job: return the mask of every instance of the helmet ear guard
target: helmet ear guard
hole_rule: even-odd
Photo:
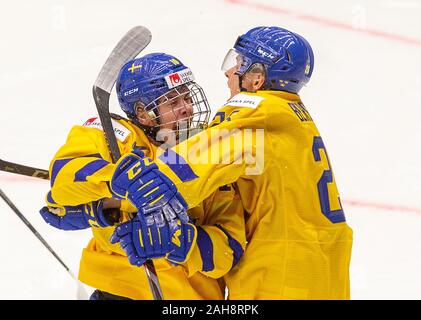
[[[154,125],[158,125],[160,124],[160,120],[158,112],[158,108],[154,107],[147,109],[145,105],[140,101],[138,101],[134,103],[135,116],[133,118],[139,119],[139,113],[142,113],[141,118],[145,121],[143,122],[147,122],[149,121],[151,123],[147,124],[146,123],[143,125],[150,125],[150,126]],[[152,122],[156,122],[155,124]]]

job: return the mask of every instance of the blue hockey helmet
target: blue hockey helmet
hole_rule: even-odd
[[[209,118],[210,110],[206,97],[202,89],[194,80],[194,76],[190,69],[183,64],[179,59],[171,55],[163,53],[152,53],[130,61],[125,64],[120,71],[116,84],[116,90],[118,99],[121,107],[128,117],[136,121],[136,109],[140,101],[142,107],[158,125],[154,126],[153,139],[161,123],[159,111],[159,104],[173,100],[181,96],[193,111],[191,117],[185,121],[188,124],[183,124],[184,130],[189,133],[188,136],[206,126]],[[171,98],[166,97],[172,92],[176,94],[171,94]]]
[[[256,63],[260,63],[265,67],[266,75],[265,83],[262,89],[269,90],[280,90],[294,93],[298,93],[303,86],[310,80],[314,66],[314,58],[312,49],[309,43],[301,36],[295,33],[279,27],[274,26],[272,27],[255,27],[243,35],[239,36],[233,48],[228,52],[221,69],[225,71],[238,64],[237,75],[242,76]]]
[[[175,81],[171,82],[175,75],[167,81],[167,76],[181,72],[185,75],[184,80],[194,81],[194,77],[190,70],[178,59],[170,55],[163,53],[152,53],[136,59],[127,62],[121,69],[117,79],[116,86],[117,96],[122,109],[130,119],[136,116],[135,105],[136,102],[141,102],[148,110],[154,107],[153,103],[160,97],[169,91],[178,84],[182,84],[180,76],[176,77]]]

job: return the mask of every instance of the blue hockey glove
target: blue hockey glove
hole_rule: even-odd
[[[133,219],[118,226],[115,230],[110,239],[111,243],[115,243],[120,242],[120,245],[125,252],[131,264],[137,266],[141,266],[146,260],[156,258],[165,257],[170,261],[176,264],[185,262],[189,257],[197,237],[197,232],[195,226],[190,223],[184,224],[178,223],[179,227],[173,232],[167,224],[159,228],[155,225],[148,227],[143,219],[139,219],[138,216]]]
[[[170,251],[170,236],[168,230],[168,226],[158,227],[154,224],[148,227],[142,217],[136,216],[135,218],[119,225],[114,231],[109,241],[114,244],[120,242],[120,245],[125,252],[131,264],[137,266],[142,266],[147,259],[164,257]]]
[[[102,205],[102,201],[96,201],[87,204],[76,206],[50,207],[44,207],[39,211],[44,220],[53,227],[63,230],[80,230],[92,227],[107,227],[113,225],[113,223],[110,218],[105,216],[105,212],[109,213],[111,209],[103,210]]]
[[[183,263],[187,261],[191,253],[197,238],[197,230],[195,226],[190,223],[185,224],[181,224],[179,228],[172,232],[171,243],[171,250],[166,258],[170,261],[177,264]]]
[[[178,220],[183,223],[187,223],[189,219],[187,213],[188,206],[172,181],[159,170],[157,165],[149,158],[145,157],[141,151],[135,149],[133,152],[125,155],[116,163],[116,167],[111,182],[111,190],[117,198],[130,200],[137,209],[144,215],[147,227],[156,224],[158,228],[163,226],[166,220],[174,230]]]

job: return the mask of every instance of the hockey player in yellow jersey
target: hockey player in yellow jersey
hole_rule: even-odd
[[[300,99],[299,91],[309,80],[313,71],[314,61],[313,52],[309,44],[302,36],[279,27],[256,27],[241,35],[227,55],[223,65],[232,97],[217,113],[210,128],[172,148],[171,152],[183,159],[183,165],[192,173],[187,177],[179,175],[167,158],[160,156],[156,161],[160,171],[173,182],[189,207],[194,207],[222,185],[236,182],[246,215],[247,247],[241,260],[227,276],[230,299],[350,299],[349,271],[352,243],[352,231],[346,223],[331,165],[321,136],[308,110]],[[118,176],[114,176],[111,182],[111,189],[118,189]],[[148,184],[146,176],[142,183]],[[161,197],[158,192],[153,198]]]
[[[244,215],[239,195],[231,185],[220,187],[202,202],[188,211],[189,221],[181,217],[182,198],[173,197],[161,210],[152,211],[155,224],[149,227],[130,217],[140,209],[127,199],[116,200],[109,188],[109,182],[117,167],[112,162],[99,118],[91,118],[82,126],[74,126],[65,143],[56,154],[50,165],[51,189],[47,196],[48,205],[39,212],[48,223],[60,229],[77,230],[92,226],[93,238],[83,252],[80,264],[79,279],[87,285],[97,288],[91,299],[151,299],[152,297],[143,268],[139,268],[147,258],[153,258],[162,290],[165,299],[224,299],[224,281],[217,279],[224,276],[239,261],[245,246]],[[132,157],[147,157],[153,159],[164,152],[164,147],[191,136],[202,129],[208,123],[209,109],[202,89],[194,81],[193,74],[180,60],[167,54],[159,53],[147,55],[129,62],[121,70],[116,87],[119,98],[122,91],[130,90],[130,101],[119,101],[129,120],[114,116],[113,125],[123,160]],[[121,242],[125,241],[125,227],[136,230],[137,250],[144,250],[129,253],[110,241],[112,235]],[[117,228],[113,225],[116,217],[120,217],[118,222],[123,222]],[[140,90],[129,89],[135,85],[141,86]],[[185,176],[192,173],[178,169]],[[178,216],[183,220],[182,224],[173,217]],[[162,188],[172,188],[163,183]]]

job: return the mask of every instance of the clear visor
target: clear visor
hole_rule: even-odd
[[[221,68],[222,71],[225,72],[235,67],[238,71],[243,63],[243,58],[241,54],[239,53],[234,49],[230,49],[226,55],[223,61]]]

